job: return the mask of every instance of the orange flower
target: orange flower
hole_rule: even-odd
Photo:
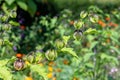
[[[57,72],[61,72],[62,70],[59,68],[56,69]]]
[[[53,75],[52,72],[48,73],[47,76],[48,78],[52,78]]]
[[[29,65],[30,63],[27,61],[25,61],[25,64]]]
[[[63,63],[66,65],[68,65],[69,61],[67,60],[63,60]]]
[[[50,66],[53,66],[54,64],[54,62],[52,61],[51,62],[50,61],[48,65]]]
[[[74,77],[73,80],[80,80],[78,78]]]
[[[53,70],[53,68],[52,67],[48,67],[48,71],[52,72]]]
[[[104,21],[99,20],[98,23],[99,24],[101,25],[103,22]]]
[[[104,27],[107,25],[104,23],[102,23],[101,26]]]
[[[106,17],[105,20],[108,21],[110,20],[110,17]]]
[[[56,77],[53,77],[52,80],[56,80]]]
[[[74,24],[74,21],[70,21],[69,24],[72,25]]]
[[[18,58],[22,58],[23,56],[23,54],[19,53],[17,53],[16,56]]]
[[[33,80],[32,77],[26,77],[25,80]]]
[[[99,20],[98,23],[100,25],[103,27],[107,26],[106,25],[102,20]]]
[[[105,40],[107,41],[105,42],[110,43],[110,39],[109,38]]]
[[[114,22],[113,27],[117,27],[119,25],[115,23]]]
[[[21,25],[20,28],[21,30],[25,30],[25,26],[23,25]]]

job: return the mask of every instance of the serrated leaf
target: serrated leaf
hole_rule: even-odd
[[[0,66],[2,66],[6,65],[9,60],[7,59],[3,59],[1,60],[0,58]]]
[[[97,30],[95,29],[90,28],[88,29],[83,33],[86,34],[93,34],[97,33]]]
[[[12,73],[11,75],[10,70],[9,72],[7,67],[0,67],[0,78],[4,79],[5,80],[12,80]]]
[[[26,3],[24,1],[18,0],[16,1],[19,7],[26,11],[27,11],[28,7]],[[32,5],[31,4],[31,6],[32,6]]]
[[[89,61],[89,60],[91,57],[92,55],[93,57],[94,53],[86,53],[83,58],[84,60],[84,62]]]
[[[46,76],[45,68],[40,66],[41,65],[33,65],[33,63],[30,67],[30,68],[32,72],[36,72],[40,75],[46,80],[48,80]]]
[[[104,53],[101,54],[101,59],[107,59],[107,60],[112,62],[110,63],[118,64],[119,64],[119,63],[116,57],[110,56]]]
[[[74,50],[73,52],[73,48],[62,48],[61,51],[64,52],[65,52],[72,55],[73,56],[77,58],[79,58],[75,52]]]

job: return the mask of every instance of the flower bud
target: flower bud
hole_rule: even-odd
[[[74,34],[73,35],[74,39],[79,40],[81,40],[83,33],[81,30],[75,30]]]
[[[25,64],[23,60],[21,59],[19,59],[14,62],[14,66],[15,70],[22,70],[24,68]]]
[[[58,49],[60,49],[64,47],[65,45],[65,43],[64,42],[60,40],[56,40],[55,44]]]
[[[81,19],[82,18],[85,18],[86,17],[88,13],[84,11],[83,10],[80,14]]]
[[[48,50],[45,55],[47,59],[52,61],[53,60],[57,57],[57,52],[54,50]]]

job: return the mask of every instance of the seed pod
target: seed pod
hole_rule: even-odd
[[[98,15],[94,15],[90,17],[90,21],[93,23],[97,23],[99,18]]]
[[[85,22],[81,21],[76,22],[78,21],[74,22],[74,26],[76,29],[80,29],[84,24],[84,23]]]
[[[7,21],[8,17],[5,15],[4,14],[1,18],[1,19],[3,22]]]
[[[14,66],[15,70],[22,70],[23,69],[25,64],[23,60],[21,59],[19,59],[14,62]]]
[[[57,57],[57,52],[54,50],[48,50],[45,55],[47,59],[52,61],[53,60]]]
[[[63,48],[65,45],[65,43],[64,42],[60,40],[56,40],[55,43],[56,47],[59,49]]]
[[[83,18],[84,18],[89,14],[87,12],[83,11],[80,13],[80,17]]]
[[[74,39],[79,40],[81,40],[83,33],[81,30],[75,30],[74,34],[73,35]]]
[[[12,10],[10,14],[11,19],[12,18],[16,18],[17,14],[16,11]]]
[[[3,30],[10,30],[11,26],[10,24],[3,24],[2,29]]]

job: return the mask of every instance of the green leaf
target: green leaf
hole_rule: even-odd
[[[83,58],[84,60],[84,62],[89,61],[89,60],[91,57],[92,55],[93,57],[94,53],[86,53]]]
[[[64,52],[68,53],[77,58],[79,58],[75,52],[74,53],[73,48],[62,48],[61,51]]]
[[[24,1],[18,0],[16,1],[19,7],[26,11],[28,10],[28,6],[27,5]],[[31,6],[32,6],[32,5],[31,4]]]
[[[3,66],[5,66],[9,60],[7,59],[3,59],[1,60],[0,58],[0,67]]]
[[[120,52],[118,48],[111,46],[110,48],[117,52],[119,55],[120,53]]]
[[[119,63],[116,57],[110,56],[104,53],[103,54],[102,52],[101,57],[102,60],[107,59],[107,61],[109,61],[115,65],[115,64],[119,64]]]
[[[12,21],[9,21],[10,24],[14,26],[18,26],[21,25],[17,22],[10,20]]]
[[[30,67],[30,68],[32,72],[36,72],[40,75],[46,80],[48,80],[46,76],[45,68],[38,65],[33,65],[33,63]]]
[[[93,41],[95,42],[91,42],[90,50],[92,50],[98,43],[98,41]]]
[[[10,70],[9,72],[7,67],[0,67],[0,78],[4,79],[5,80],[12,80],[12,73],[11,75]]]
[[[88,29],[83,33],[86,34],[93,34],[97,33],[97,30],[95,29],[90,28]]]
[[[32,17],[33,17],[37,9],[37,7],[33,0],[29,0],[27,1],[28,5],[28,11]]]
[[[5,0],[5,2],[9,5],[10,5],[16,1],[14,0]]]

